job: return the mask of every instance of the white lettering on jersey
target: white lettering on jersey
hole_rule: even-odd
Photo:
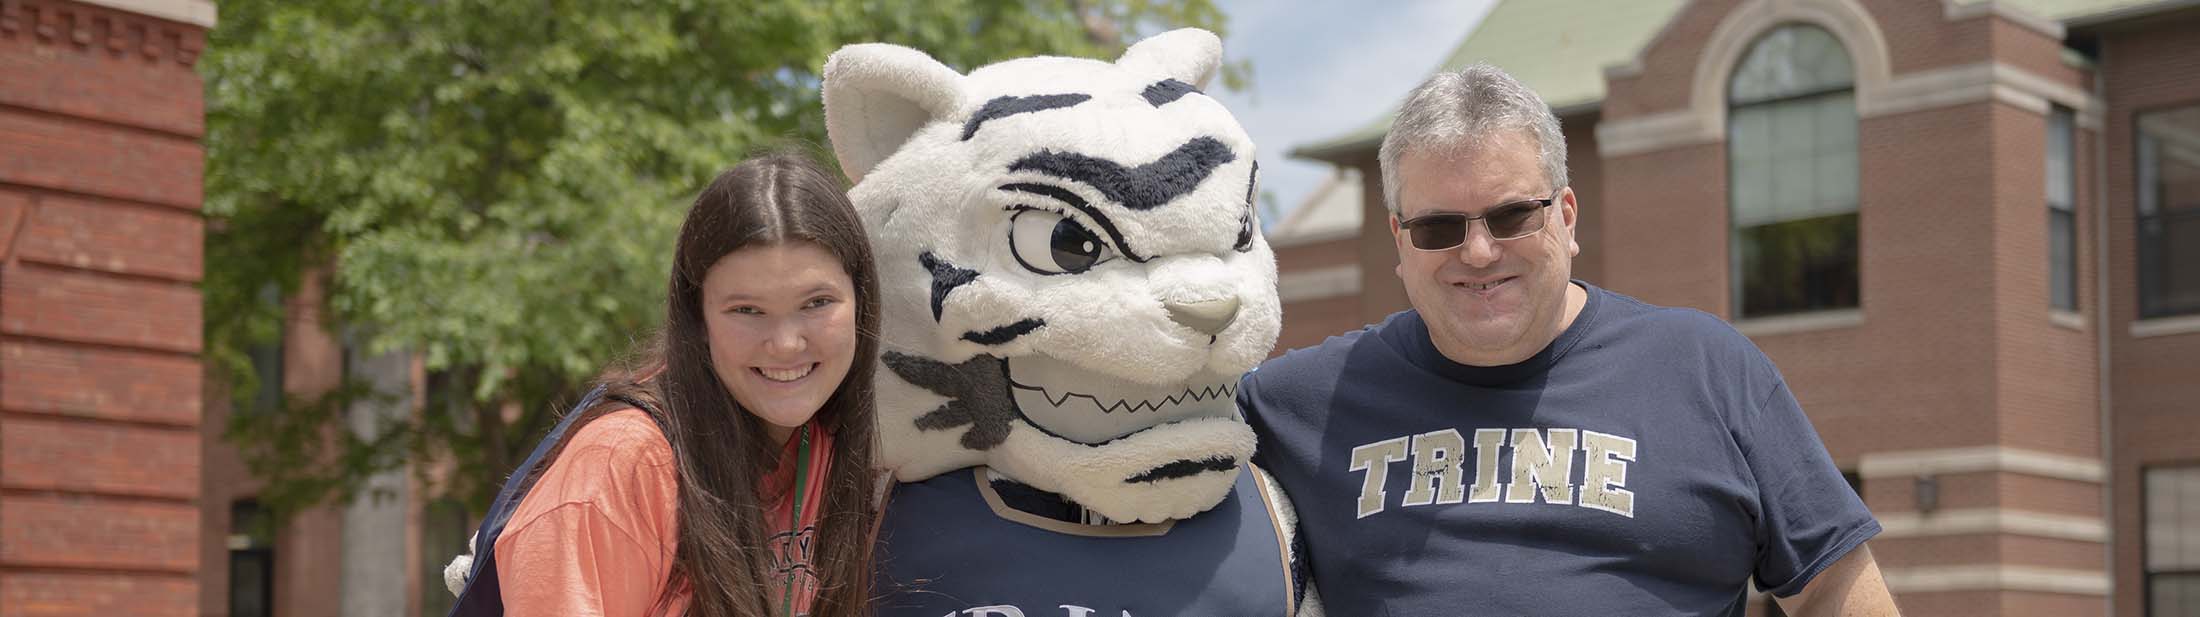
[[[1354,448],[1351,453],[1350,471],[1366,471],[1358,504],[1358,518],[1364,518],[1381,511],[1385,504],[1385,485],[1390,464],[1408,459],[1409,437],[1400,437]]]
[[[1634,493],[1627,488],[1629,466],[1637,460],[1638,444],[1635,439],[1574,428],[1531,429],[1476,429],[1471,445],[1457,429],[1445,429],[1366,444],[1351,449],[1349,471],[1363,473],[1356,509],[1358,519],[1382,512],[1387,504],[1386,481],[1393,463],[1410,461],[1408,485],[1399,507],[1484,503],[1573,505],[1634,518]],[[1472,484],[1468,485],[1465,451],[1472,445],[1474,465]],[[1583,478],[1577,483],[1571,480],[1578,452]],[[1500,462],[1507,459],[1509,447],[1510,473],[1500,472]]]

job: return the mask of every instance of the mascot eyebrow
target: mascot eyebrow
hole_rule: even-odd
[[[1003,96],[992,99],[986,103],[965,122],[961,136],[962,142],[971,139],[980,126],[986,121],[1012,115],[1074,106],[1090,99],[1090,94],[1054,94],[1050,95],[1016,96]]]
[[[936,323],[941,319],[946,295],[955,288],[973,281],[979,276],[976,271],[960,267],[939,258],[927,250],[919,255],[920,264],[931,273],[933,280],[931,292],[931,309]]]
[[[1156,161],[1128,168],[1116,162],[1080,154],[1045,150],[1020,158],[1009,166],[1009,171],[1032,171],[1092,186],[1109,199],[1135,211],[1151,210],[1195,189],[1219,166],[1236,160],[1235,154],[1219,140],[1204,136],[1191,139]]]
[[[980,276],[978,272],[957,266],[927,251],[919,255],[920,264],[930,272],[933,278],[931,294],[931,307],[936,323],[941,319],[946,295],[957,287],[970,283]],[[1025,319],[1017,322],[982,332],[966,332],[960,337],[964,340],[983,345],[1001,345],[1034,331],[1046,324],[1042,319]]]
[[[1187,94],[1199,92],[1197,88],[1185,82],[1173,78],[1163,80],[1150,85],[1143,90],[1142,95],[1153,107],[1160,107],[1176,100]]]

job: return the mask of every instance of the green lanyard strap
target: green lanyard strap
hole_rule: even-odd
[[[789,540],[788,550],[798,558],[809,467],[811,447],[808,424],[800,428],[794,484],[791,530],[792,535]],[[787,617],[793,617],[793,588],[795,584],[795,571],[789,571],[784,590],[782,614]]]

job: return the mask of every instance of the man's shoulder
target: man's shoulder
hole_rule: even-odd
[[[1358,329],[1329,336],[1321,342],[1311,346],[1291,349],[1278,356],[1263,362],[1247,375],[1247,383],[1253,383],[1255,376],[1266,387],[1330,382],[1365,345],[1384,345],[1381,334],[1385,328],[1391,327],[1405,313],[1398,313],[1380,323],[1365,325]]]
[[[1615,291],[1595,287],[1593,292],[1605,295],[1605,314],[1598,319],[1614,327],[1609,330],[1621,335],[1642,335],[1654,337],[1664,346],[1675,344],[1712,349],[1754,349],[1753,343],[1726,321],[1715,315],[1695,308],[1652,304]]]

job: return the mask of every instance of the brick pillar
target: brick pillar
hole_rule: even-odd
[[[215,10],[206,0],[145,0],[125,10],[63,0],[0,0],[0,615],[192,615],[197,597],[201,395],[201,295],[195,288],[202,268],[202,87],[193,67]]]

